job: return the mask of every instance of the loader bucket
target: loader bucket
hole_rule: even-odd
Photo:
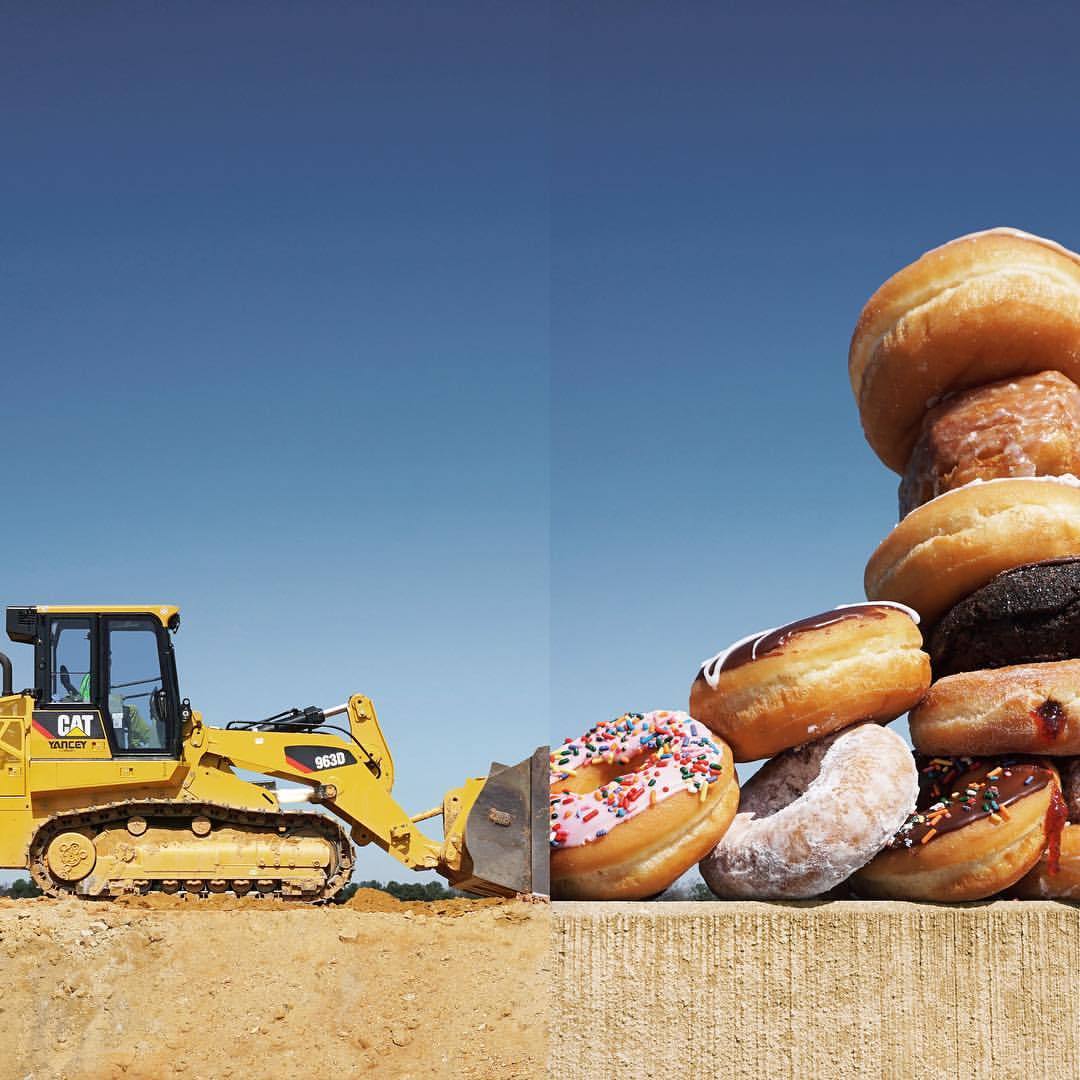
[[[547,747],[539,747],[530,758],[512,766],[493,763],[488,776],[465,821],[465,856],[461,875],[453,883],[456,888],[483,895],[549,894],[548,792],[549,788],[549,752]]]

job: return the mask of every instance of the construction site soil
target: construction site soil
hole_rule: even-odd
[[[147,1080],[165,1077],[235,1080],[257,1076],[428,1078],[538,1078],[546,1075],[550,918],[548,905],[492,900],[398,901],[384,892],[364,889],[344,905],[319,907],[268,900],[192,899],[156,894],[101,903],[72,900],[0,900],[0,957],[4,974],[0,1010],[5,1045],[0,1061],[2,1080]]]

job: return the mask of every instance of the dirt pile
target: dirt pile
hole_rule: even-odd
[[[345,903],[349,909],[368,912],[375,911],[403,914],[407,912],[417,915],[456,917],[493,906],[501,907],[512,910],[515,905],[508,905],[506,901],[495,898],[474,899],[457,897],[433,901],[402,901],[381,890],[362,887]]]
[[[549,907],[515,902],[456,900],[420,902],[357,895],[349,905],[312,908],[295,904],[217,900],[202,905],[179,898],[152,896],[109,905],[69,901],[0,901],[0,957],[5,975],[0,1020],[7,1032],[2,1075],[34,1080],[141,1080],[183,1076],[184,1080],[238,1080],[257,1075],[370,1076],[394,1078],[540,1078],[545,1074],[550,922]]]

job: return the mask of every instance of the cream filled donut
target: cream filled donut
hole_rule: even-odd
[[[901,604],[886,602],[847,605],[742,639],[703,664],[690,690],[690,712],[731,745],[736,761],[760,760],[864,720],[891,721],[918,703],[930,684],[930,665],[917,624],[918,614]]]
[[[1043,852],[1056,843],[1066,817],[1056,772],[1047,760],[984,759],[939,757],[925,762],[920,770],[920,792],[916,810],[901,827],[889,846],[853,877],[853,884],[860,895],[879,898],[933,901],[967,901],[983,899],[1014,885],[1037,864]]]
[[[997,228],[958,238],[929,252],[885,282],[868,301],[855,328],[849,352],[849,375],[867,441],[885,464],[903,473],[927,407],[948,393],[1010,377],[1050,370],[1058,371],[1075,380],[1080,378],[1080,256],[1053,242],[1015,229]]]
[[[738,815],[718,845],[700,864],[701,873],[712,891],[722,898],[794,899],[817,896],[845,880],[882,850],[914,808],[919,781],[911,752],[899,734],[875,724],[861,724],[782,755],[767,763],[747,781],[741,792]]]
[[[1080,479],[1069,476],[1010,478],[977,481],[942,494],[912,511],[890,532],[870,558],[865,571],[865,592],[870,599],[898,601],[917,610],[927,624],[932,624],[959,601],[1003,571],[1025,564],[1080,554]]]
[[[601,722],[579,739],[569,739],[551,753],[550,831],[552,896],[556,899],[639,899],[658,894],[703,857],[721,838],[738,808],[738,786],[730,749],[702,725],[683,712],[657,711],[644,714],[630,712],[612,721]]]
[[[1021,665],[959,673],[938,680],[908,718],[912,742],[923,754],[1003,754],[1080,755],[1080,659],[1055,662]]]

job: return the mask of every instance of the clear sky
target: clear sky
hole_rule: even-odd
[[[5,6],[0,41],[0,331],[5,507],[3,603],[161,598],[182,604],[181,687],[212,721],[263,716],[294,704],[333,703],[360,689],[374,697],[397,758],[401,801],[424,809],[460,779],[625,710],[684,706],[698,661],[745,633],[860,597],[865,560],[895,519],[895,480],[864,444],[846,378],[846,348],[859,308],[882,279],[929,247],[969,230],[1010,223],[1080,247],[1077,39],[1080,17],[1048,6],[906,4],[887,11],[858,3],[767,6],[595,3],[322,4],[232,3]],[[406,876],[377,852],[361,858],[361,874]],[[17,681],[29,681],[26,650],[14,647]]]
[[[847,377],[847,346],[861,306],[883,279],[932,246],[969,231],[1007,223],[1080,247],[1077,16],[991,4],[929,5],[756,5],[768,14],[736,14],[732,5],[619,3],[564,6],[555,22],[552,77],[552,739],[578,734],[596,720],[629,709],[684,708],[699,661],[747,633],[861,598],[866,559],[896,520],[896,478],[873,455],[863,440]]]
[[[491,758],[516,762],[545,740],[548,709],[548,221],[544,12],[529,5],[319,4],[107,4],[5,5],[0,36],[0,341],[4,527],[2,603],[169,600],[184,608],[177,644],[182,690],[212,723],[262,717],[293,705],[333,704],[360,690],[373,697],[397,762],[397,797],[415,812],[436,804],[445,789],[487,771]],[[371,848],[357,863],[361,876],[410,878],[394,860]],[[20,687],[31,680],[28,647],[8,644]]]

